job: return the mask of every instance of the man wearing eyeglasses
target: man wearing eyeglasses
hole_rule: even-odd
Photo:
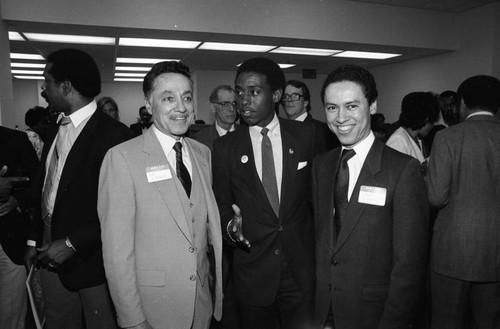
[[[193,136],[194,139],[207,146],[212,150],[214,140],[231,132],[239,127],[235,123],[237,116],[237,110],[236,95],[234,89],[228,85],[218,85],[212,92],[209,97],[212,111],[215,113],[215,120],[214,124],[202,129]]]
[[[288,119],[302,122],[309,122],[315,125],[315,154],[319,154],[340,145],[337,137],[331,131],[325,123],[315,119],[309,113],[311,109],[310,98],[310,92],[307,86],[304,82],[296,80],[289,80],[287,82],[284,94],[281,100],[281,103],[285,111],[286,116]]]

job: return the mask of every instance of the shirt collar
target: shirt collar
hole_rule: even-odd
[[[297,121],[304,122],[308,114],[308,112],[305,112],[302,114],[296,118],[295,117],[295,121]]]
[[[217,121],[215,121],[215,127],[217,131],[219,136],[224,136],[228,131],[218,125]],[[231,132],[235,130],[234,123],[229,130],[229,132]]]
[[[72,123],[75,128],[78,128],[79,125],[89,117],[94,114],[97,108],[97,105],[95,99],[90,102],[90,103],[74,112],[68,116],[70,119]],[[59,122],[64,115],[64,113],[61,113],[56,121]]]
[[[467,116],[466,120],[474,116],[482,115],[493,116],[495,115],[491,112],[487,111],[478,111],[476,112],[475,112]]]
[[[358,143],[353,147],[351,148],[356,152],[356,156],[358,156],[363,162],[372,146],[375,140],[375,136],[371,130],[369,134],[369,135],[362,140],[362,141]],[[346,147],[342,146],[342,150],[346,149]]]
[[[269,129],[268,135],[278,134],[279,132],[279,121],[277,116],[275,112],[272,120],[265,128]],[[261,135],[262,127],[256,125],[254,126],[250,126],[249,129],[251,137],[255,139],[259,139]]]
[[[160,143],[163,148],[167,153],[172,149],[174,145],[178,140],[177,140],[171,136],[166,134],[162,132],[153,124],[152,127],[153,131],[157,137]],[[181,137],[179,141],[184,147],[183,141],[183,137]]]

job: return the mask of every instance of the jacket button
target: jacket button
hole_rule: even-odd
[[[278,228],[278,231],[282,231],[283,229],[284,228],[280,225]]]
[[[280,255],[281,251],[278,249],[277,249],[274,251],[275,255]]]
[[[195,275],[191,275],[190,278],[191,281],[195,281],[196,280],[196,276]]]
[[[332,256],[331,261],[332,265],[335,266],[337,265],[337,262]]]
[[[192,247],[189,247],[189,252],[192,253],[196,250]]]

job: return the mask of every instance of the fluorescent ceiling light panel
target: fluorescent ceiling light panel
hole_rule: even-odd
[[[42,76],[27,76],[29,75],[23,76],[15,75],[14,77],[18,79],[23,79],[40,80],[44,80],[44,77]]]
[[[11,53],[10,56],[11,59],[16,59],[35,60],[45,60],[44,57],[38,54],[34,54],[16,53]]]
[[[51,42],[55,42],[75,44],[84,44],[107,45],[115,45],[115,38],[109,37],[86,36],[80,35],[73,35],[55,34],[33,33],[23,33],[30,41]]]
[[[337,57],[355,58],[374,59],[386,59],[401,56],[401,54],[382,53],[374,52],[349,51],[345,51],[334,55],[332,56]]]
[[[289,68],[297,65],[295,64],[278,64],[280,68],[284,69]]]
[[[330,56],[335,54],[341,52],[341,50],[321,49],[313,48],[291,47],[279,47],[275,49],[270,51],[270,53],[293,54],[301,55],[324,56]]]
[[[144,79],[132,78],[115,78],[114,81],[118,81],[131,82],[142,82],[143,80]]]
[[[118,63],[140,64],[155,64],[159,62],[168,61],[180,61],[177,59],[164,59],[144,58],[130,58],[118,57],[116,61]]]
[[[24,68],[44,68],[45,66],[45,64],[43,63],[18,63],[12,62],[11,65],[11,67]]]
[[[145,47],[168,48],[173,48],[190,49],[194,49],[201,43],[198,41],[172,40],[160,39],[154,39],[132,38],[119,38],[119,46],[134,46]]]
[[[117,72],[116,74],[115,72],[115,77],[145,77],[146,73],[131,73]]]
[[[38,75],[43,75],[43,71],[31,70],[18,70],[14,69],[13,71],[12,69],[12,74],[28,74],[35,75],[40,74]]]
[[[142,67],[124,66],[116,66],[115,70],[116,69],[118,71],[139,71],[146,72],[150,71],[151,67]]]
[[[209,42],[205,42],[197,49],[211,50],[230,51],[253,52],[266,52],[276,47],[275,46],[261,45],[247,44],[225,43]]]
[[[25,41],[25,39],[18,33],[16,32],[10,31],[8,32],[9,40],[12,41]]]

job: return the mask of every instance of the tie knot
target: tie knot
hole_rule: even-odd
[[[268,128],[264,128],[261,130],[261,134],[264,136],[268,136],[267,135],[269,131],[269,129]]]
[[[65,116],[62,114],[61,114],[58,122],[60,126],[65,126],[70,123],[71,123],[71,120],[69,116]]]
[[[181,142],[175,142],[174,147],[173,145],[173,149],[174,149],[176,153],[180,153],[182,152],[181,149],[182,151],[182,146]]]
[[[341,158],[341,162],[345,162],[344,163],[351,159],[356,153],[353,149],[344,149],[342,152]]]

